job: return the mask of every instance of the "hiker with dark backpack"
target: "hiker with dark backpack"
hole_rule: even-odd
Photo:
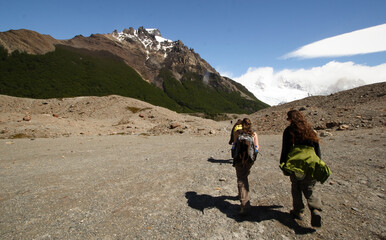
[[[284,131],[283,136],[282,149],[280,161],[280,167],[285,175],[290,176],[291,184],[291,191],[293,203],[293,209],[289,212],[293,217],[302,220],[305,207],[302,200],[302,195],[304,194],[311,212],[311,225],[314,227],[321,227],[321,217],[320,212],[322,208],[321,200],[315,195],[314,189],[317,181],[324,183],[330,175],[330,170],[321,159],[321,154],[319,144],[319,139],[317,135],[300,111],[296,110],[292,110],[287,113],[287,120],[291,123]]]
[[[234,158],[235,147],[235,143],[236,141],[235,137],[237,133],[237,131],[242,129],[242,120],[240,119],[238,119],[236,123],[234,125],[231,131],[230,136],[229,144],[232,145],[231,152],[231,157]]]
[[[242,129],[236,131],[234,139],[235,150],[233,160],[233,165],[236,170],[237,180],[238,194],[241,205],[240,206],[240,214],[243,215],[247,214],[251,208],[250,201],[249,192],[249,188],[248,175],[250,174],[250,170],[253,165],[257,155],[259,147],[258,138],[257,134],[252,130],[252,125],[250,119],[244,118],[242,121]]]

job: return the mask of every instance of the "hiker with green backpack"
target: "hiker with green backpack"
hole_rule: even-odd
[[[236,131],[233,140],[234,152],[232,152],[233,158],[233,165],[236,170],[237,180],[237,184],[239,196],[240,204],[240,214],[243,215],[247,214],[251,208],[249,194],[249,188],[248,175],[250,174],[250,170],[253,165],[257,155],[259,147],[258,138],[257,134],[252,129],[252,124],[249,118],[244,118],[241,123],[242,128]]]
[[[302,193],[304,194],[311,212],[311,225],[314,227],[321,227],[321,217],[320,212],[322,208],[321,200],[315,194],[314,189],[317,181],[324,183],[332,172],[321,159],[321,153],[319,145],[319,139],[316,133],[300,111],[296,110],[292,110],[287,113],[287,120],[291,123],[284,131],[283,136],[282,149],[280,161],[280,167],[285,175],[290,176],[291,184],[291,191],[293,203],[293,208],[290,212],[293,217],[301,220],[303,217],[305,207],[302,200]]]

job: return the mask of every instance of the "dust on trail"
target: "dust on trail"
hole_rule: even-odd
[[[250,215],[244,218],[239,217],[235,171],[230,162],[228,139],[224,136],[165,135],[161,136],[116,136],[74,137],[47,139],[12,139],[0,140],[0,233],[3,239],[247,239],[381,239],[386,237],[384,185],[385,181],[385,129],[380,129],[337,132],[332,136],[323,138],[321,145],[322,157],[332,170],[331,178],[323,185],[318,184],[316,189],[324,205],[322,229],[311,229],[309,211],[304,221],[293,221],[288,213],[291,208],[290,181],[283,175],[278,167],[281,145],[281,135],[260,135],[261,152],[249,176],[253,209]]]

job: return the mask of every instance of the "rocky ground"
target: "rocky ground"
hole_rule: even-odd
[[[309,211],[303,221],[294,221],[288,213],[291,208],[290,183],[278,167],[281,142],[281,135],[260,135],[261,152],[250,176],[252,212],[248,217],[239,217],[235,171],[230,162],[227,137],[214,135],[206,136],[167,135],[149,136],[144,135],[76,137],[0,140],[0,179],[1,183],[0,206],[0,232],[3,239],[382,239],[386,238],[385,206],[385,130],[379,129],[338,132],[322,140],[321,147],[324,161],[331,167],[332,174],[325,184],[316,186],[323,203],[323,226],[319,229],[311,228]]]
[[[258,130],[261,148],[261,152],[250,176],[251,193],[253,209],[248,217],[239,217],[235,171],[231,164],[228,137],[232,125],[229,120],[220,122],[179,114],[135,100],[117,96],[38,100],[0,96],[0,231],[1,239],[386,239],[385,202],[385,92],[384,83],[337,94],[327,97],[314,97],[260,111],[249,116]],[[332,175],[326,183],[317,185],[317,191],[323,201],[323,227],[315,229],[311,227],[309,211],[303,221],[293,220],[288,213],[291,208],[290,183],[278,167],[281,145],[281,133],[286,125],[285,112],[291,108],[300,108],[322,136],[321,142],[322,158],[331,167]]]

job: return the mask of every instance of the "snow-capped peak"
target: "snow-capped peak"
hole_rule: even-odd
[[[125,29],[121,32],[114,31],[112,35],[119,41],[121,42],[133,40],[139,41],[143,45],[146,50],[148,54],[152,51],[163,51],[165,59],[167,57],[167,53],[174,45],[173,41],[162,37],[162,36],[159,30],[155,28],[150,28],[146,29],[141,26],[138,30],[132,29],[134,28]]]

